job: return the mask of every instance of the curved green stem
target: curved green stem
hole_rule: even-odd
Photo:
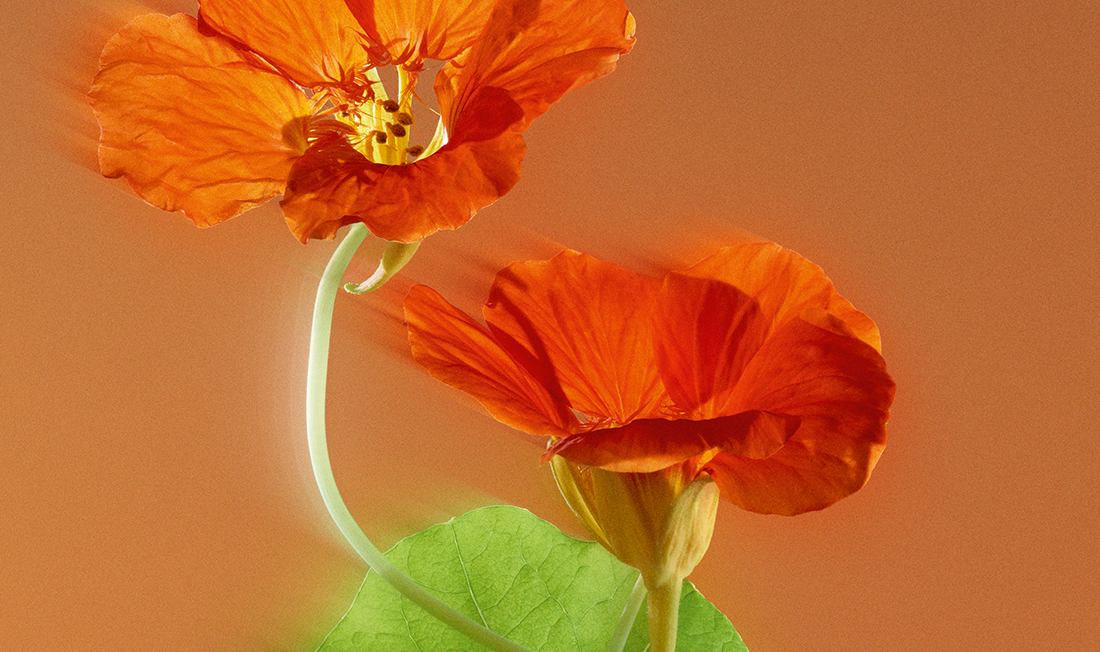
[[[324,502],[330,514],[347,540],[369,566],[403,595],[439,620],[491,650],[498,652],[528,652],[526,649],[473,621],[436,598],[390,563],[361,530],[343,501],[337,488],[328,454],[325,425],[325,405],[330,337],[333,311],[339,282],[353,255],[369,232],[363,224],[356,224],[351,227],[326,267],[319,286],[313,316],[307,377],[307,434],[313,470]]]
[[[620,619],[607,647],[607,652],[621,652],[624,648],[646,594],[646,589],[643,579],[640,574],[629,596]]]

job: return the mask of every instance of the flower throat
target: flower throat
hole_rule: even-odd
[[[314,118],[331,117],[323,129],[311,131],[315,139],[324,133],[334,130],[343,134],[354,148],[372,162],[385,165],[404,165],[434,153],[446,142],[446,133],[441,119],[438,123],[434,135],[427,145],[417,144],[412,139],[415,122],[412,105],[414,99],[419,99],[414,92],[420,71],[411,71],[402,66],[395,66],[397,73],[397,98],[390,97],[376,67],[370,67],[361,73],[365,83],[331,89],[325,92],[320,104],[324,108]]]

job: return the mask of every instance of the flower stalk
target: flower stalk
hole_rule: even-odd
[[[597,540],[621,561],[639,570],[641,588],[635,586],[635,592],[648,593],[648,617],[651,652],[675,652],[680,594],[683,581],[704,556],[712,537],[720,493],[715,483],[706,474],[688,482],[691,474],[678,472],[677,467],[651,473],[621,473],[575,464],[557,455],[550,461],[559,489],[569,505]],[[615,637],[625,628],[629,632],[625,611]],[[614,639],[609,651],[615,651]]]
[[[679,606],[682,589],[682,579],[677,579],[648,591],[648,620],[650,636],[650,651],[655,652],[674,652],[676,648]]]
[[[525,648],[473,621],[432,595],[393,565],[369,539],[358,525],[344,502],[336,485],[328,453],[325,424],[325,400],[327,384],[328,360],[333,310],[340,280],[354,254],[369,232],[365,225],[359,223],[351,226],[327,265],[318,288],[313,316],[307,376],[306,403],[307,436],[313,470],[325,505],[340,531],[360,556],[369,566],[403,595],[442,622],[495,652],[529,652]]]

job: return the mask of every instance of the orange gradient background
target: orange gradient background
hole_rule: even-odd
[[[575,535],[583,534],[537,461],[539,448],[488,417],[476,403],[428,377],[408,355],[398,309],[404,288],[423,281],[468,311],[477,310],[495,270],[516,259],[544,258],[568,246],[653,275],[690,263],[748,233],[792,248],[824,267],[844,295],[878,322],[898,390],[885,453],[866,488],[826,510],[793,518],[759,516],[722,504],[712,548],[691,579],[734,623],[753,652],[1093,651],[1100,645],[1100,227],[1100,5],[1094,2],[804,3],[632,0],[639,42],[613,75],[568,95],[532,126],[520,185],[460,230],[432,235],[400,277],[376,295],[338,298],[328,418],[336,474],[351,509],[380,546],[479,505],[520,504]],[[312,294],[334,243],[298,244],[272,204],[206,231],[148,206],[95,171],[95,124],[83,97],[104,41],[131,16],[148,11],[195,11],[188,2],[10,1],[2,30],[0,319],[0,649],[309,652],[343,613],[365,571],[326,517],[309,470],[304,433],[304,380]],[[348,279],[368,276],[380,246],[364,246]]]

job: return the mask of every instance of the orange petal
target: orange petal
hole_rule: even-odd
[[[786,442],[799,427],[800,418],[755,411],[747,411],[736,415],[696,421],[692,420],[640,419],[620,427],[601,429],[575,434],[560,440],[541,457],[543,462],[558,454],[574,462],[616,472],[650,473],[683,462],[711,450],[720,450],[753,459],[760,459],[770,456]]]
[[[449,124],[462,112],[473,89],[489,86],[504,88],[523,109],[527,125],[569,90],[586,84],[611,72],[621,54],[629,52],[634,43],[634,20],[621,0],[561,0],[554,2],[497,2],[484,31],[470,48],[440,72],[436,85],[440,109]]]
[[[483,314],[497,341],[547,387],[559,387],[572,407],[592,417],[607,418],[619,423],[654,416],[665,395],[653,363],[651,312],[659,286],[656,280],[576,252],[566,251],[546,262],[515,263],[497,274]]]
[[[337,83],[351,78],[351,73],[368,64],[369,59],[358,34],[359,25],[343,0],[310,0],[308,6],[288,0],[201,0],[200,20],[221,34],[244,44],[302,86]]]
[[[415,285],[403,301],[413,356],[433,377],[474,397],[498,420],[512,427],[531,434],[564,436],[575,423],[573,416],[555,402],[544,388],[502,350],[485,328],[447,302],[436,292],[422,285]]]
[[[110,40],[101,55],[101,67],[89,95],[101,126],[100,163],[103,174],[109,177],[125,176],[137,193],[150,203],[168,211],[181,210],[198,226],[207,226],[231,218],[282,193],[293,162],[305,151],[305,125],[313,104],[296,86],[281,76],[250,64],[251,57],[235,48],[225,39],[200,35],[193,17],[150,14],[137,17]]]
[[[669,273],[662,284],[657,330],[656,363],[668,392],[678,407],[689,413],[709,403],[719,402],[732,391],[745,367],[763,343],[771,321],[764,317],[757,303],[745,293],[724,282],[676,273]],[[696,417],[709,418],[726,412],[705,409]]]
[[[391,0],[379,2],[372,0],[347,0],[347,5],[360,24],[369,42],[377,49],[376,58],[384,57],[394,64],[421,61],[426,59],[449,60],[454,58],[481,34],[498,0]]]
[[[799,316],[807,309],[824,309],[843,320],[854,334],[877,350],[882,350],[879,332],[873,321],[840,296],[822,269],[796,253],[773,243],[749,243],[722,249],[681,274],[717,280],[729,283],[756,300],[762,312],[772,323],[771,331],[790,319]]]
[[[796,318],[781,328],[762,348],[746,368],[726,410],[759,410],[799,417],[802,421],[796,433],[774,454],[762,460],[721,453],[707,465],[723,494],[744,509],[763,513],[796,514],[825,507],[863,487],[885,444],[885,426],[895,387],[877,350],[855,337]]]
[[[372,163],[342,139],[331,137],[315,144],[292,169],[282,207],[290,228],[303,242],[310,238],[331,238],[339,227],[352,222],[363,222],[377,236],[390,241],[415,242],[440,229],[454,229],[468,222],[476,212],[505,194],[518,181],[524,146],[522,136],[512,128],[521,117],[519,109],[501,89],[483,89],[472,104],[472,110],[461,118],[450,142],[432,155],[406,166],[389,166]]]

